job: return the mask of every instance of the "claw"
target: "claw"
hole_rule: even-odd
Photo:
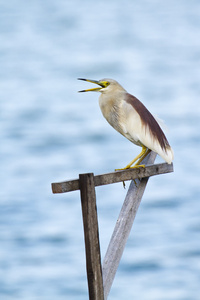
[[[124,168],[115,169],[115,171],[127,170],[128,169],[140,168],[143,167],[141,168],[145,168],[145,167],[144,163],[143,165],[136,165],[138,164],[134,165],[133,167],[128,167],[128,166]]]

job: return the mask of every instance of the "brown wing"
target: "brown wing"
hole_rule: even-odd
[[[162,149],[165,151],[170,147],[167,139],[161,128],[158,123],[153,116],[143,104],[143,103],[134,96],[130,94],[127,93],[126,102],[132,105],[139,115],[142,123],[145,128],[148,128],[153,138],[157,139]]]

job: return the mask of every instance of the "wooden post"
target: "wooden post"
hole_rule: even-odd
[[[163,164],[149,165],[148,165],[144,168],[126,169],[128,170],[117,171],[110,173],[103,174],[94,176],[94,182],[95,186],[99,186],[104,185],[111,184],[119,182],[131,180],[140,179],[147,177],[173,172],[173,164],[170,165],[166,163],[161,163]],[[52,183],[52,189],[53,193],[64,193],[73,191],[81,189],[80,188],[79,183],[79,179],[75,179],[71,180],[68,180],[68,181]]]
[[[94,173],[89,173],[87,174],[79,174],[79,181],[81,197],[82,211],[84,230],[85,243],[86,253],[86,260],[87,274],[89,294],[89,300],[104,300],[103,281],[102,277],[101,260],[99,239],[98,224],[96,202],[96,198],[94,180]]]
[[[86,260],[89,296],[89,300],[103,300],[107,298],[119,264],[127,240],[136,214],[149,178],[151,176],[173,172],[173,164],[169,165],[168,163],[153,165],[156,155],[156,153],[152,152],[142,161],[147,166],[144,168],[134,169],[130,169],[109,173],[94,176],[94,173],[80,174],[78,179],[70,180],[62,182],[52,183],[52,189],[53,193],[64,193],[80,189],[84,230],[86,254]],[[105,256],[102,270],[101,267],[101,260],[99,238],[97,212],[96,203],[95,186],[110,184],[129,180],[132,180],[118,219],[110,242]]]
[[[139,206],[146,186],[148,181],[149,177],[146,177],[141,179],[142,180],[137,179],[131,182],[130,186],[125,199],[113,232],[103,263],[103,274],[104,292],[104,296],[106,300],[110,290],[121,258],[129,235]],[[153,152],[151,152],[142,163],[148,164],[152,164],[156,158],[156,154]]]

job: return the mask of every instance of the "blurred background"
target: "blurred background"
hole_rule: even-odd
[[[92,172],[98,174],[111,172],[116,168],[123,167],[139,153],[140,149],[113,130],[104,119],[98,105],[98,93],[78,94],[76,91],[92,87],[89,83],[77,81],[78,77],[95,79],[108,78],[116,79],[122,86],[141,100],[151,112],[164,120],[167,127],[166,134],[175,152],[174,173],[154,177],[150,179],[138,212],[109,297],[110,300],[128,299],[159,300],[195,300],[200,298],[200,184],[199,180],[200,112],[199,98],[200,86],[200,2],[196,0],[160,1],[156,0],[124,1],[57,0],[39,1],[0,1],[0,170],[0,300],[41,300],[66,299],[77,300],[88,299],[82,219],[79,191],[55,196],[51,193],[51,183],[77,178],[79,173]],[[129,184],[125,191],[120,183],[96,188],[101,246],[103,258]],[[158,157],[157,162],[163,161]]]

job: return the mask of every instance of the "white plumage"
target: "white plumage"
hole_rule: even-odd
[[[144,166],[139,164],[143,159],[151,150],[157,153],[169,164],[173,161],[173,151],[168,142],[166,137],[157,121],[147,109],[138,99],[131,95],[116,81],[112,79],[104,79],[97,81],[85,79],[80,79],[98,84],[100,87],[92,89],[84,90],[81,92],[88,91],[97,91],[101,92],[99,99],[99,104],[103,115],[110,125],[129,140],[135,144],[142,147],[142,152],[129,164],[125,168],[130,168],[135,161],[136,163],[134,167]]]

